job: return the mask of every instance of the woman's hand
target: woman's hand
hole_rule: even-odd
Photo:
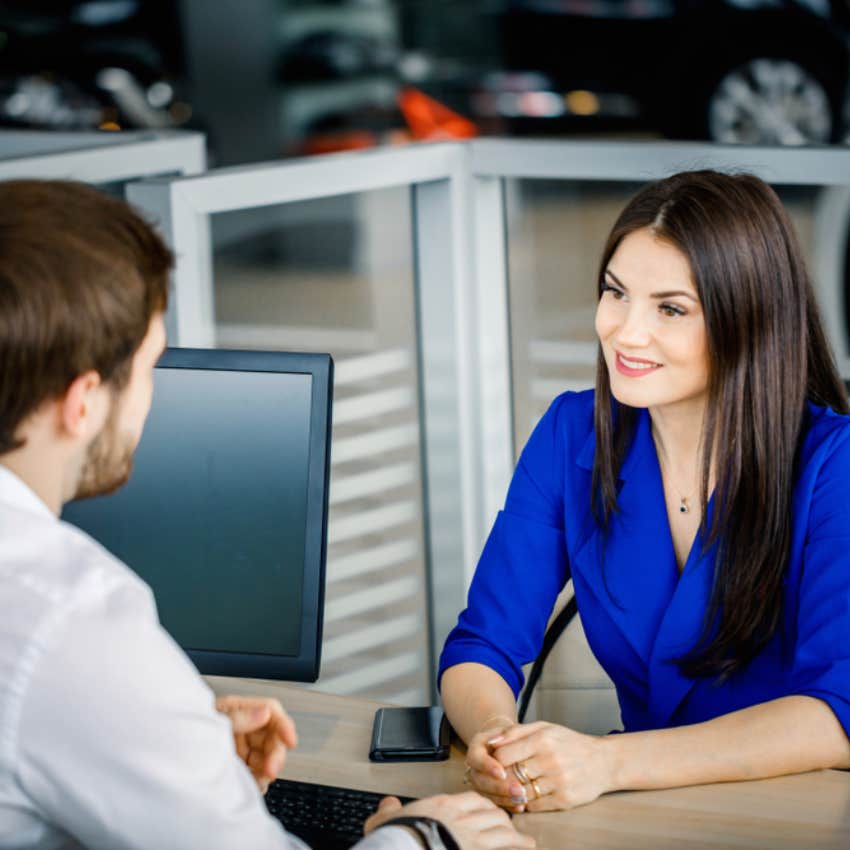
[[[527,797],[526,791],[515,774],[498,760],[494,756],[489,742],[514,728],[520,728],[513,719],[506,716],[498,716],[489,719],[469,741],[466,758],[467,770],[465,777],[475,790],[487,797],[499,806],[517,813],[523,812]]]
[[[231,721],[237,753],[249,768],[262,793],[266,792],[271,781],[277,777],[283,767],[288,749],[292,749],[298,744],[294,722],[276,699],[227,696],[216,699],[216,709]]]
[[[526,725],[516,725],[489,740],[493,758],[511,773],[515,772],[528,778],[524,785],[528,800],[524,811],[532,812],[567,809],[591,802],[602,794],[615,789],[613,781],[614,764],[605,738],[582,734],[565,727],[545,722],[537,722]]]
[[[383,798],[377,811],[365,823],[364,830],[366,834],[395,817],[408,816],[424,816],[440,821],[451,833],[461,850],[527,850],[535,847],[536,843],[532,837],[517,832],[507,815],[492,803],[473,791],[460,794],[442,795],[415,801],[404,806],[394,797]]]

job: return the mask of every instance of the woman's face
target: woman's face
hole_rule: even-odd
[[[623,239],[610,260],[605,273],[603,292],[598,304],[595,323],[609,373],[612,394],[620,403],[639,408],[655,408],[687,402],[704,402],[708,383],[707,341],[704,317],[687,257],[669,242],[658,239],[648,227],[631,233]]]

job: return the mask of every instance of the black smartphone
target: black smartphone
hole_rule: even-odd
[[[449,755],[451,728],[441,708],[437,707],[414,707],[410,708],[381,708],[376,711],[369,757],[371,761],[379,762],[402,761],[436,761],[448,759]]]

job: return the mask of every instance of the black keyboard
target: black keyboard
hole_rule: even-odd
[[[287,830],[303,840],[314,850],[347,850],[363,837],[363,823],[377,809],[379,801],[389,795],[280,779],[272,782],[265,796],[266,805],[270,813],[279,820]],[[403,803],[409,802],[411,798],[400,798]]]

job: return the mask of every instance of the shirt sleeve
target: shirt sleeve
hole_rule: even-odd
[[[352,850],[422,850],[422,846],[419,840],[408,830],[399,826],[388,825],[375,830],[368,836],[357,843]]]
[[[812,497],[797,616],[797,637],[793,663],[794,693],[819,698],[831,707],[845,731],[850,737],[850,499],[847,494],[850,483],[850,441],[844,434],[821,468]]]
[[[517,697],[524,683],[522,665],[533,661],[539,654],[548,620],[556,599],[570,576],[564,536],[564,490],[565,456],[563,418],[569,393],[555,400],[534,430],[521,456],[510,485],[504,509],[498,514],[477,566],[470,589],[466,609],[461,612],[457,625],[448,636],[440,659],[439,676],[449,667],[465,662],[477,662],[489,667],[502,676]]]
[[[91,850],[136,850],[164,846],[176,850],[230,850],[247,847],[275,850],[303,850],[303,843],[287,834],[267,812],[250,772],[236,755],[229,721],[214,709],[214,697],[189,661],[157,622],[149,594],[138,588],[122,587],[103,602],[72,607],[42,628],[17,726],[18,782],[43,817]]]

